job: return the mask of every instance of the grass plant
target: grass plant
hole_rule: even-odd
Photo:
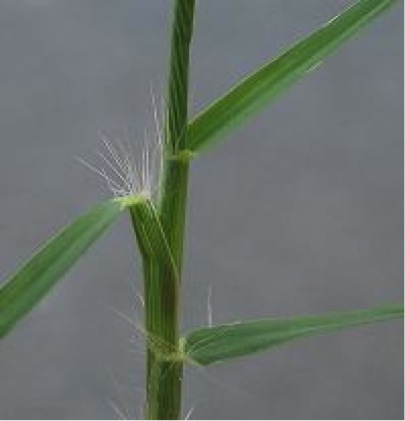
[[[84,163],[104,178],[115,197],[92,208],[53,237],[2,285],[0,291],[0,335],[4,336],[25,316],[29,313],[85,252],[124,211],[130,213],[134,235],[142,258],[145,302],[145,325],[147,354],[145,418],[150,419],[181,419],[181,404],[183,369],[184,364],[209,365],[267,350],[298,338],[371,323],[403,318],[403,306],[399,304],[383,305],[378,308],[289,318],[252,320],[225,325],[205,327],[183,335],[179,330],[181,314],[180,301],[189,170],[192,160],[200,157],[206,149],[225,139],[232,131],[266,107],[295,82],[312,70],[323,60],[375,18],[400,1],[396,0],[359,0],[319,29],[290,47],[280,56],[270,60],[190,120],[188,111],[189,60],[196,4],[196,0],[174,0],[169,68],[163,127],[158,126],[159,117],[155,115],[159,139],[155,145],[146,145],[135,160],[129,147],[105,143],[106,153],[100,155],[106,167],[99,169],[84,161]]]

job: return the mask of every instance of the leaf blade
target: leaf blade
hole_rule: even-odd
[[[294,45],[287,51],[249,75],[240,83],[221,98],[210,105],[193,119],[188,126],[188,149],[195,153],[199,152],[217,141],[221,135],[225,135],[230,131],[235,128],[274,99],[294,82],[318,65],[322,60],[334,51],[345,41],[360,30],[365,25],[399,0],[360,0],[330,21],[320,29]]]
[[[52,238],[46,242],[42,248],[38,251],[13,275],[0,287],[0,337],[5,336],[19,320],[23,318],[51,289],[76,262],[80,257],[102,234],[116,219],[125,207],[119,201],[114,200],[97,205],[60,231]]]
[[[186,359],[201,365],[207,365],[259,352],[298,338],[366,324],[398,318],[403,318],[404,310],[403,305],[392,305],[373,309],[352,311],[313,316],[298,317],[279,319],[258,320],[240,323],[222,325],[196,330],[186,337],[184,347]]]

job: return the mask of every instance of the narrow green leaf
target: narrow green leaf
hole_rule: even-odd
[[[404,312],[403,305],[393,305],[374,309],[325,314],[323,315],[250,321],[218,326],[196,330],[186,337],[184,345],[185,358],[201,365],[207,365],[247,355],[271,348],[297,338],[323,333],[355,326],[398,318],[403,318]]]
[[[250,75],[228,93],[199,114],[188,126],[188,149],[193,152],[198,152],[229,132],[232,129],[241,124],[253,114],[267,105],[279,94],[317,65],[345,41],[356,33],[367,23],[399,0],[360,0],[351,7],[330,21],[320,29],[296,44],[280,56],[266,64],[257,71]]]
[[[91,245],[116,219],[126,204],[121,201],[113,200],[96,206],[70,224],[51,239],[7,281],[0,286],[0,337],[2,337],[27,313],[45,296],[56,283]]]

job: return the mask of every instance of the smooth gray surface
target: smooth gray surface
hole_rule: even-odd
[[[402,179],[402,116],[403,8],[398,5],[296,86],[277,103],[193,165],[184,306],[184,328],[205,324],[207,288],[212,285],[214,323],[267,315],[285,315],[367,307],[402,299]],[[0,0],[0,232],[0,279],[4,279],[52,233],[89,206],[109,196],[97,178],[73,159],[78,155],[94,161],[98,129],[121,132],[128,127],[135,138],[142,138],[144,126],[152,123],[149,84],[159,91],[165,79],[169,0]],[[133,306],[137,307],[133,285],[140,289],[140,277],[128,220],[124,217],[80,262],[46,300],[0,346],[0,418],[116,418],[110,402],[137,418],[142,404],[142,339],[129,343],[133,330],[113,309],[133,317]],[[202,370],[187,370],[184,412],[195,405],[192,418],[285,419],[399,419],[403,417],[402,323],[394,322],[306,340],[257,357]],[[197,110],[280,49],[333,16],[349,3],[345,0],[200,0],[198,5],[192,71],[192,110]]]

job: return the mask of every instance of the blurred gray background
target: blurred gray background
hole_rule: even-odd
[[[403,214],[402,172],[403,10],[401,4],[373,24],[249,124],[193,164],[191,184],[184,291],[184,330],[206,323],[207,291],[211,285],[214,323],[268,315],[278,316],[367,307],[402,300]],[[127,129],[135,141],[142,138],[144,127],[152,127],[151,85],[161,93],[166,73],[170,0],[0,0],[0,230],[0,280],[4,280],[46,238],[85,209],[109,196],[99,179],[75,160],[76,155],[96,163],[95,149],[101,145],[97,133],[101,129],[118,136]],[[41,305],[0,344],[0,418],[116,418],[114,406],[131,418],[139,417],[143,399],[143,338],[130,342],[135,330],[116,311],[134,319],[134,308],[140,313],[134,290],[141,290],[139,263],[126,216],[86,255]],[[253,357],[206,369],[186,370],[184,413],[194,406],[193,419],[399,419],[403,417],[402,323],[398,321],[305,340]],[[198,4],[191,76],[191,112],[195,112],[282,48],[326,21],[351,2],[344,0],[200,0]]]

